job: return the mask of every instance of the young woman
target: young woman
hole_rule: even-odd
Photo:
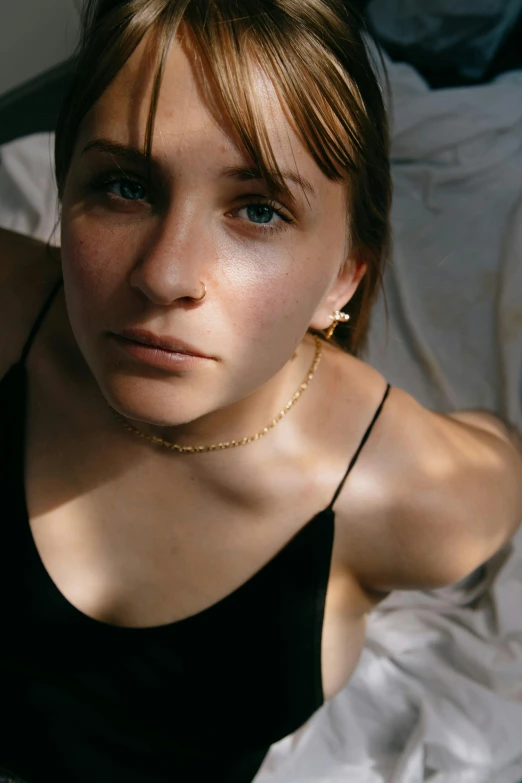
[[[294,731],[347,683],[361,653],[367,613],[394,588],[428,588],[450,584],[468,575],[507,541],[522,518],[522,464],[515,435],[492,414],[472,412],[442,416],[426,409],[359,359],[388,248],[390,190],[385,109],[353,9],[338,0],[101,0],[87,4],[76,73],[56,133],[56,173],[62,208],[62,243],[58,261],[44,256],[40,246],[5,232],[2,236],[1,366],[3,478],[1,687],[8,723],[0,734],[0,766],[32,783],[216,781],[246,783],[254,778],[271,744]]]

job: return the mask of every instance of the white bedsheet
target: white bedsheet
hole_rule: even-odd
[[[500,413],[522,429],[522,72],[506,73],[490,85],[432,92],[409,66],[389,64],[394,98],[393,148],[395,253],[384,282],[391,316],[387,342],[382,296],[375,309],[366,360],[384,374],[391,383],[408,391],[424,405],[442,412],[476,406]],[[356,672],[349,684],[298,731],[273,746],[256,779],[257,783],[518,783],[522,780],[522,528],[508,545],[464,583],[437,591],[396,591],[369,616],[367,642]],[[52,136],[43,133],[5,146],[1,151],[0,182],[0,224],[47,240],[56,222],[55,186],[50,167]]]

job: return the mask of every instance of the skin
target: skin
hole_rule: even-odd
[[[289,181],[292,199],[274,199],[268,207],[249,210],[248,206],[271,199],[263,180],[238,181],[222,175],[223,168],[251,166],[226,119],[220,117],[206,99],[191,50],[176,41],[168,57],[160,95],[153,140],[153,195],[144,187],[145,166],[114,154],[84,147],[99,139],[142,149],[152,82],[147,48],[150,43],[146,38],[82,123],[64,190],[62,220],[62,262],[68,317],[85,365],[85,383],[95,384],[112,407],[140,430],[185,445],[209,444],[254,434],[271,421],[300,385],[313,359],[315,346],[307,328],[325,329],[331,325],[330,314],[350,301],[366,269],[350,255],[346,245],[347,187],[326,178],[293,130],[272,84],[259,72],[258,85],[270,138],[281,170],[295,170],[313,187],[314,195]],[[106,332],[134,326],[187,340],[213,359],[186,370],[165,373],[128,360],[112,346]],[[120,180],[100,187],[99,179],[110,173]],[[208,289],[204,301],[196,302],[203,290],[201,280]]]

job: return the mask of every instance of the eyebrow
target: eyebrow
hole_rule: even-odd
[[[131,161],[138,164],[147,163],[148,159],[145,153],[134,147],[111,141],[107,139],[102,138],[88,143],[83,149],[80,157],[89,151],[93,149],[103,153],[108,153]]]
[[[264,181],[259,169],[254,166],[229,166],[221,170],[220,175],[222,177],[242,182],[246,181],[255,180]],[[315,190],[309,181],[300,175],[296,171],[288,170],[282,170],[281,175],[284,180],[288,180],[301,187],[303,191],[308,192],[312,197],[316,196]],[[275,178],[276,172],[270,172]]]
[[[146,154],[137,148],[115,142],[105,138],[101,138],[88,143],[82,151],[81,156],[93,149],[103,153],[108,153],[130,161],[141,166],[148,161]],[[256,166],[227,166],[219,172],[219,177],[240,182],[251,181],[264,181],[260,171]],[[285,170],[280,172],[284,180],[291,181],[313,197],[317,196],[311,183],[295,171]],[[276,172],[270,172],[275,176]]]

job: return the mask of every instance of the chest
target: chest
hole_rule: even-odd
[[[29,514],[29,531],[42,568],[65,600],[81,613],[101,623],[130,628],[147,628],[182,623],[188,618],[198,618],[233,598],[242,597],[248,607],[247,588],[255,588],[256,599],[266,583],[269,591],[275,582],[293,589],[302,579],[303,588],[293,608],[297,611],[301,600],[306,610],[313,601],[315,615],[310,616],[310,636],[320,630],[320,669],[322,690],[326,701],[341,689],[354,669],[363,645],[365,620],[361,590],[355,578],[343,567],[334,528],[330,563],[327,558],[328,547],[312,556],[303,542],[313,531],[304,528],[307,517],[298,517],[292,508],[275,510],[271,519],[262,519],[241,509],[222,508],[216,500],[205,508],[204,500],[192,505],[190,514],[173,492],[170,514],[159,515],[152,491],[149,504],[135,488],[118,483],[100,487],[89,496],[70,497],[64,485],[61,503],[44,512],[39,489],[51,464],[41,465],[28,459],[25,480],[26,501]],[[324,600],[316,589],[317,557],[329,569]],[[311,523],[316,526],[331,523],[327,516]],[[279,577],[275,575],[274,567],[284,570]],[[301,544],[306,555],[300,556]]]

